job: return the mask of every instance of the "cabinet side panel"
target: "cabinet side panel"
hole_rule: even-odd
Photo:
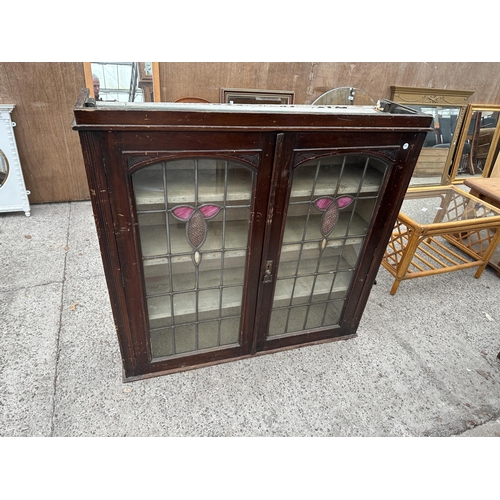
[[[345,313],[352,327],[353,334],[358,326],[375,280],[392,231],[411,179],[426,133],[418,133],[401,134],[400,144],[410,144],[408,149],[401,148],[396,158],[385,188],[378,212],[374,214],[374,221],[369,238],[371,244],[367,248],[366,255],[373,258],[364,258],[363,266],[357,279],[362,286],[358,301],[350,304]]]
[[[107,181],[102,160],[103,156],[100,133],[80,132],[80,139],[86,170],[94,217],[111,305],[118,336],[125,376],[135,376],[135,363],[130,330],[128,326],[128,314],[123,289],[119,258],[114,233]]]

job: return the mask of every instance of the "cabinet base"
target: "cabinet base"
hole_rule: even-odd
[[[263,355],[271,354],[284,351],[306,347],[327,343],[355,338],[359,335],[355,334],[351,334],[338,337],[324,339],[313,342],[309,342],[270,350],[261,351],[254,354],[250,354],[211,362],[187,366],[180,368],[176,368],[169,370],[162,370],[134,376],[127,376],[124,372],[122,378],[123,383],[127,383],[147,379],[158,377],[165,375],[198,369],[230,362],[232,362],[252,358]]]

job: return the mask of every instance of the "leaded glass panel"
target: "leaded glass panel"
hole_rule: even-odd
[[[339,155],[308,161],[293,170],[290,198],[286,219],[268,336],[296,334],[305,330],[326,328],[339,324],[343,307],[358,263],[358,259],[387,170],[386,163],[372,157],[360,155]]]
[[[138,170],[132,177],[139,230],[152,353],[154,359],[238,344],[240,327],[252,195],[254,188],[254,171],[247,166],[231,161],[204,158],[196,159],[191,158],[156,163]]]

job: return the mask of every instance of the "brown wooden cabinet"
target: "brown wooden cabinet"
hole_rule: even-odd
[[[79,131],[111,302],[118,333],[126,381],[298,346],[354,336],[376,275],[431,118],[384,100],[377,107],[267,106],[216,104],[93,104],[84,90],[75,107],[74,129]]]

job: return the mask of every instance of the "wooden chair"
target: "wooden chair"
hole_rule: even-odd
[[[210,101],[206,99],[198,97],[190,96],[185,96],[187,97],[182,97],[175,100],[174,102],[179,103],[210,103]]]

